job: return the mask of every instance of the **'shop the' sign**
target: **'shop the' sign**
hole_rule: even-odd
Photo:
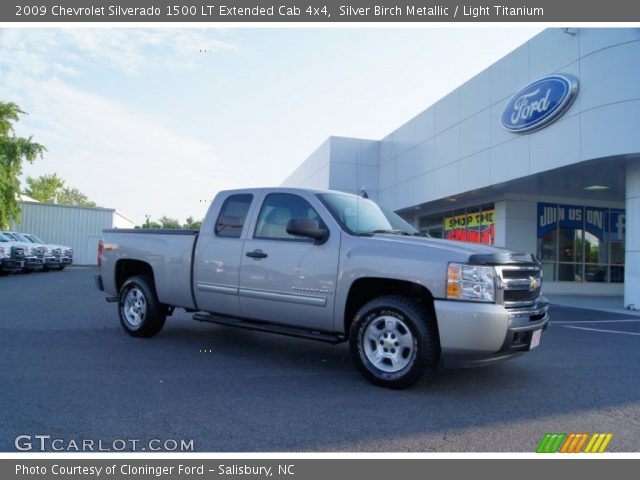
[[[578,82],[575,77],[565,74],[557,74],[545,77],[527,85],[515,94],[506,105],[501,117],[501,123],[504,128],[515,133],[525,133],[540,129],[552,122],[564,113],[574,101],[578,91]]]

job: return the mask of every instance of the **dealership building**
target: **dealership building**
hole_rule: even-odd
[[[640,308],[640,60],[640,29],[569,28],[545,30],[380,140],[330,137],[286,179],[283,185],[333,189],[358,193],[365,188],[369,196],[394,210],[420,230],[436,237],[484,243],[537,254],[543,263],[546,293],[624,296],[624,304]]]

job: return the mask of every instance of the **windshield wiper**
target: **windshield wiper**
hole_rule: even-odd
[[[397,229],[377,229],[369,232],[367,233],[374,234],[378,233],[387,234],[409,235],[411,235],[409,233],[403,230]]]

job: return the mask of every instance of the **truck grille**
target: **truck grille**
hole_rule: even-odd
[[[496,266],[496,270],[498,277],[498,284],[502,297],[502,301],[506,307],[521,307],[534,304],[539,298],[541,294],[542,280],[542,273],[540,267],[536,265],[518,266],[512,265]]]
[[[66,249],[64,253],[66,257],[72,257],[73,255],[73,250],[71,249]]]
[[[40,258],[44,257],[46,253],[46,248],[44,247],[36,247],[34,250],[35,255]]]
[[[538,288],[532,291],[524,290],[505,290],[504,295],[504,299],[505,303],[533,303],[540,295],[541,290],[542,289]]]
[[[53,255],[56,257],[60,257],[61,255],[61,250],[60,248],[57,248],[53,249]]]
[[[11,258],[20,260],[24,258],[24,248],[20,247],[12,247],[11,250]]]

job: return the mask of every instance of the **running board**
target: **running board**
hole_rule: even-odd
[[[337,344],[345,341],[344,336],[335,334],[326,333],[294,327],[267,323],[259,323],[242,319],[209,314],[197,313],[192,316],[196,321],[212,323],[258,331],[324,342],[332,344]]]

